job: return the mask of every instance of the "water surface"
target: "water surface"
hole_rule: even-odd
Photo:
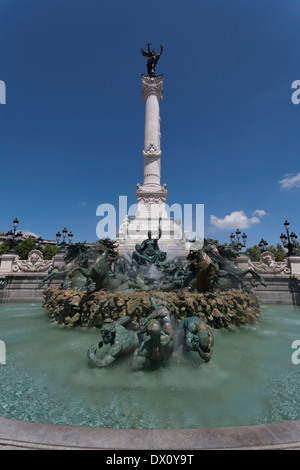
[[[300,339],[300,307],[284,306],[263,306],[260,319],[256,325],[243,327],[233,332],[222,330],[215,331],[215,347],[211,363],[205,365],[194,352],[187,358],[174,358],[169,367],[154,371],[131,371],[129,363],[124,362],[110,369],[97,369],[89,366],[86,354],[89,346],[99,341],[99,330],[83,328],[72,329],[52,323],[40,304],[1,304],[0,309],[0,340],[5,341],[7,350],[6,365],[0,365],[0,417],[30,421],[79,426],[132,428],[192,428],[252,425],[300,419],[299,391],[300,387],[300,365],[294,365],[291,360],[292,352],[291,345],[294,340]]]

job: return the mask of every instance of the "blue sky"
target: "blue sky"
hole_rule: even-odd
[[[299,196],[300,192],[300,107],[292,103],[292,83],[300,78],[300,58],[299,35],[300,2],[296,0],[176,0],[128,1],[75,0],[0,0],[0,79],[6,83],[6,105],[0,105],[1,206],[0,231],[10,229],[14,218],[19,217],[19,227],[50,239],[65,226],[74,233],[74,241],[96,241],[97,208],[102,203],[118,204],[119,195],[127,195],[129,205],[135,203],[136,182],[142,183],[145,103],[142,99],[141,74],[146,72],[146,62],[140,51],[149,41],[156,50],[162,43],[165,49],[155,71],[165,77],[163,99],[160,104],[162,142],[162,182],[168,185],[168,204],[205,204],[205,235],[226,242],[232,230],[239,228],[248,234],[248,247],[264,239],[271,244],[278,244],[285,219],[290,221],[292,230],[300,236]]]

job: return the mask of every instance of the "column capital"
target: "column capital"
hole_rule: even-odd
[[[144,75],[143,74],[141,78],[142,82],[143,90],[143,94],[142,96],[144,100],[148,100],[146,99],[151,95],[155,95],[159,101],[163,98],[162,92],[164,79],[163,75],[152,77]]]

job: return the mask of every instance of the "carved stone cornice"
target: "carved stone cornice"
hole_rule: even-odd
[[[150,158],[156,157],[157,158],[161,157],[161,150],[156,148],[153,143],[150,143],[148,147],[146,147],[148,148],[143,150],[143,157]]]
[[[164,185],[157,190],[153,191],[150,191],[139,185],[138,184],[136,194],[137,200],[137,202],[143,204],[157,204],[161,205],[166,203],[167,195],[167,187],[165,183]]]
[[[142,96],[144,100],[148,100],[146,99],[151,95],[155,94],[158,100],[162,100],[163,96],[162,93],[164,77],[161,75],[156,77],[152,77],[144,75],[141,77],[143,89],[143,94]]]
[[[166,203],[166,195],[157,193],[149,193],[148,195],[144,194],[137,195],[137,202],[146,206],[150,204],[151,205],[161,205]]]

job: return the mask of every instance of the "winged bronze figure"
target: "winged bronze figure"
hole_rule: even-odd
[[[161,50],[159,54],[154,50],[151,51],[150,47],[151,43],[147,43],[148,48],[148,52],[143,49],[141,49],[141,51],[143,55],[147,60],[147,66],[148,74],[151,78],[156,76],[155,72],[155,68],[158,61],[163,51],[163,47],[164,46],[160,45]]]

